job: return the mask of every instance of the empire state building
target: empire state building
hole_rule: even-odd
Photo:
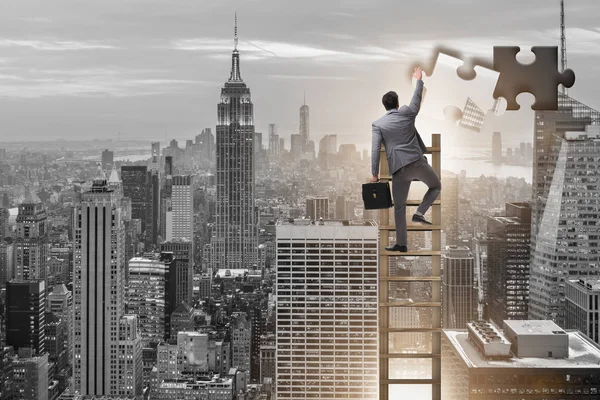
[[[238,50],[237,21],[236,17],[234,41],[230,78],[223,86],[218,107],[218,119],[216,130],[217,193],[215,234],[213,238],[212,255],[212,266],[220,268],[236,268],[250,266],[257,262],[258,231],[257,218],[255,207],[255,180],[253,107],[250,90],[242,80],[240,69],[240,59]]]

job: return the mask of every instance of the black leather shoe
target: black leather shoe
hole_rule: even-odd
[[[424,218],[424,216],[414,214],[412,218],[412,221],[418,223],[420,223],[426,225],[432,225],[432,223]]]
[[[395,252],[407,252],[407,246],[403,246],[395,244],[394,246],[386,247],[385,250]]]

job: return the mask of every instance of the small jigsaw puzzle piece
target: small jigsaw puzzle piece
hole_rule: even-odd
[[[426,90],[423,97],[420,113],[423,117],[439,120],[450,120],[458,122],[463,118],[463,110],[467,109],[467,104],[475,105],[485,114],[494,107],[495,101],[493,94],[500,74],[496,71],[477,65],[473,67],[468,67],[463,60],[440,51],[432,64],[423,68],[426,74],[424,81]],[[475,78],[468,80],[462,79],[460,75],[464,76],[468,75]]]
[[[517,61],[516,56],[520,51],[520,47],[514,46],[495,46],[493,50],[494,58],[494,69],[501,74],[494,92],[494,98],[503,97],[507,103],[507,110],[517,110],[521,109],[515,98],[521,93],[528,92],[534,95],[536,100],[532,106],[532,110],[558,110],[558,86],[561,84],[568,88],[573,86],[575,79],[574,71],[568,69],[561,73],[558,69],[558,46],[535,46],[530,49],[537,56],[532,64],[522,64]]]

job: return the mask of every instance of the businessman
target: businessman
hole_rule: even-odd
[[[390,173],[392,174],[392,192],[394,203],[395,222],[397,239],[394,246],[386,247],[387,251],[407,252],[406,204],[411,182],[416,179],[428,185],[428,189],[421,203],[412,218],[413,222],[429,225],[432,223],[425,219],[424,215],[438,196],[441,190],[440,180],[434,169],[429,165],[425,156],[426,148],[415,127],[415,120],[419,112],[423,89],[422,70],[416,67],[413,75],[418,81],[410,104],[399,107],[398,95],[392,91],[385,94],[381,100],[387,113],[372,124],[372,175],[371,182],[377,182],[379,178],[378,174],[379,168],[381,144],[384,143]]]

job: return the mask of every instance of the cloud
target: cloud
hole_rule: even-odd
[[[238,46],[239,51],[244,54],[242,59],[252,61],[272,58],[289,59],[310,59],[314,61],[331,62],[367,62],[386,61],[393,58],[394,53],[390,51],[376,47],[363,46],[348,50],[331,49],[310,45],[260,40],[241,41]],[[197,39],[181,39],[173,42],[171,47],[177,50],[196,51],[209,53],[209,57],[217,59],[229,58],[233,47],[231,41],[218,39],[199,38]]]
[[[61,51],[84,50],[107,49],[114,49],[118,47],[106,44],[102,42],[92,41],[60,41],[38,40],[22,40],[0,39],[0,47],[28,47],[36,50],[49,51]]]
[[[217,82],[167,78],[161,77],[150,77],[134,78],[143,74],[135,71],[102,70],[94,74],[95,70],[87,70],[61,73],[57,70],[49,72],[34,71],[35,73],[27,75],[11,74],[0,74],[0,97],[35,98],[52,96],[109,97],[126,97],[177,93],[187,90],[191,85],[214,86],[221,86]]]
[[[328,76],[306,75],[268,75],[269,78],[279,79],[300,80],[322,80],[341,81],[354,80],[354,78],[341,76]]]

